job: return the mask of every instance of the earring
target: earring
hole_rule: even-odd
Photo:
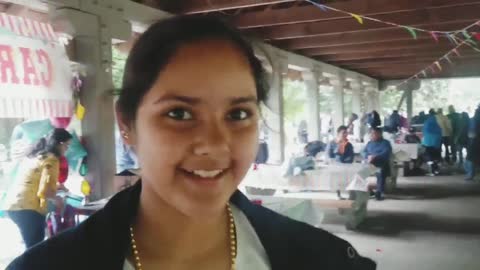
[[[124,131],[121,131],[121,134],[123,138],[128,139],[129,137],[129,136],[128,132]]]

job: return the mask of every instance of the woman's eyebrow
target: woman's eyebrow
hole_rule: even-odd
[[[168,95],[164,95],[156,100],[154,103],[154,104],[158,104],[166,102],[174,101],[178,101],[186,103],[191,105],[195,105],[202,102],[201,101],[200,98],[186,96],[178,95],[166,94]]]
[[[236,105],[244,103],[257,103],[258,101],[257,97],[255,96],[248,96],[244,97],[240,97],[232,98],[230,103],[232,104],[230,105]]]

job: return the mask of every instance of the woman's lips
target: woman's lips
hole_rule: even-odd
[[[194,182],[199,184],[212,185],[219,183],[222,178],[226,173],[229,169],[207,170],[195,170],[179,169],[181,173],[187,177],[187,179],[191,180]]]

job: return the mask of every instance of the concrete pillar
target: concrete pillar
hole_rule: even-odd
[[[411,121],[413,116],[413,92],[411,88],[405,90],[406,92],[406,97],[407,113],[407,117],[409,121]]]
[[[306,85],[307,95],[307,104],[308,117],[307,115],[309,141],[318,140],[320,139],[320,122],[319,99],[319,92],[318,75],[318,71],[312,70],[314,71],[306,71],[302,72],[303,78]]]
[[[361,117],[362,113],[361,106],[361,97],[363,88],[361,84],[361,81],[356,81],[352,83],[352,112],[356,114],[360,117]]]
[[[275,61],[273,64],[273,76],[269,95],[266,104],[267,108],[263,112],[264,117],[268,131],[268,136],[267,141],[269,148],[269,158],[268,163],[279,164],[283,162],[285,158],[285,148],[284,114],[283,93],[283,80],[288,68],[287,62],[279,57],[274,57]]]
[[[130,24],[123,19],[122,8],[116,5],[124,1],[112,2],[112,6],[103,6],[101,2],[95,1],[91,2],[83,1],[81,6],[58,5],[50,13],[53,23],[68,25],[65,29],[69,29],[74,39],[76,61],[86,67],[86,76],[83,89],[80,95],[81,102],[86,109],[85,117],[82,122],[82,134],[85,140],[86,146],[88,152],[87,163],[89,170],[86,178],[93,186],[92,200],[112,195],[114,191],[113,179],[115,171],[114,108],[112,91],[113,87],[111,68],[112,54],[111,56],[112,39],[128,38],[131,33]]]
[[[343,73],[338,76],[338,80],[332,83],[334,91],[334,105],[333,118],[334,130],[336,130],[339,126],[344,124],[345,113],[344,112],[344,86],[345,82]]]

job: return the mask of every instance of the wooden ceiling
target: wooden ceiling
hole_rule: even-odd
[[[245,33],[260,38],[277,47],[380,79],[405,79],[417,73],[455,47],[446,37],[441,37],[438,43],[427,33],[418,33],[418,40],[413,39],[410,33],[404,29],[366,20],[362,25],[348,15],[332,11],[325,12],[303,0],[186,0],[182,1],[160,0],[144,0],[138,2],[177,14],[189,14],[204,13],[215,14],[225,17]],[[341,10],[372,17],[385,21],[437,31],[452,31],[461,29],[480,20],[480,0],[332,0],[319,2]],[[480,76],[480,53],[466,46],[460,49],[461,57],[452,57],[453,65],[444,65],[443,71],[428,76],[439,78],[451,77]],[[480,33],[480,26],[473,29]]]

